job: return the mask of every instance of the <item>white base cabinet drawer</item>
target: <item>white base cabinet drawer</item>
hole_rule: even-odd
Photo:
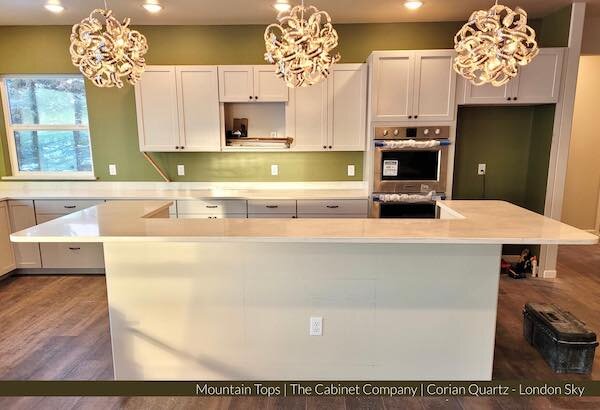
[[[104,261],[103,248],[102,244],[92,243],[45,243],[40,244],[42,263],[42,268],[57,268],[104,269]]]
[[[178,215],[197,214],[214,214],[218,215],[229,214],[247,214],[247,207],[246,200],[184,200],[182,201],[177,201],[177,211]]]
[[[354,215],[364,215],[365,218],[368,213],[368,200],[298,200],[297,207],[298,215],[303,214],[320,214],[333,215],[337,214]]]
[[[248,214],[248,218],[264,218],[262,219],[271,218],[290,219],[297,218],[297,216],[295,212],[293,213],[260,213]]]
[[[179,213],[178,219],[241,219],[246,219],[247,217],[246,213],[241,214],[239,213],[230,213],[220,214],[216,213],[212,214],[183,214]]]
[[[298,216],[299,219],[321,218],[340,219],[360,219],[367,218],[367,214],[303,214],[299,213]]]
[[[36,214],[53,214],[64,215],[79,211],[105,202],[102,200],[35,200],[35,208]]]
[[[248,214],[259,214],[263,213],[268,214],[275,214],[279,213],[286,214],[296,214],[296,200],[248,200]]]

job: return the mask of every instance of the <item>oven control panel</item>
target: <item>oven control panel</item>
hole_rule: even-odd
[[[379,140],[410,139],[446,139],[450,138],[450,126],[432,126],[410,127],[401,127],[389,126],[387,127],[375,127],[375,139]]]

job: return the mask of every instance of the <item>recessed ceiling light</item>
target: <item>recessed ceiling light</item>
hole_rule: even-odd
[[[409,9],[411,10],[415,10],[420,8],[423,4],[423,2],[418,0],[408,0],[410,1],[405,1],[404,6]]]
[[[160,12],[163,8],[160,4],[156,2],[151,2],[153,3],[144,3],[142,6],[145,10],[151,13],[156,13]]]
[[[44,8],[47,10],[53,13],[57,13],[56,14],[63,12],[61,11],[64,11],[64,7],[58,2],[50,2],[46,4],[45,3]]]
[[[282,12],[287,12],[291,9],[291,5],[286,1],[288,0],[278,0],[274,5],[273,7],[279,12],[284,13]]]

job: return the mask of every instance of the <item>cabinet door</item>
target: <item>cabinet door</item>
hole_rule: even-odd
[[[329,102],[328,106],[329,140],[328,146],[332,146],[335,151],[364,151],[366,147],[366,132],[367,70],[366,64],[340,64],[335,65],[327,81],[328,87]]]
[[[512,97],[517,97],[516,102],[521,103],[533,104],[554,103],[558,102],[560,89],[564,49],[560,48],[548,48],[541,49],[539,54],[534,58],[530,64],[521,68],[519,74],[515,80],[515,86],[516,92]]]
[[[179,107],[180,145],[187,151],[219,151],[221,147],[219,98],[217,66],[177,66],[176,70]]]
[[[412,116],[413,107],[414,79],[414,52],[384,52],[374,54],[373,67],[372,114],[374,121],[401,121],[408,120],[409,115]]]
[[[9,211],[11,223],[11,232],[17,232],[32,227],[36,225],[36,219],[33,201],[27,200],[21,200],[19,201],[9,201]],[[17,268],[41,268],[40,249],[38,243],[13,243],[16,264]]]
[[[245,102],[254,101],[254,88],[253,84],[254,80],[254,73],[253,66],[238,66],[233,65],[229,66],[218,66],[219,80],[219,94],[220,102]]]
[[[0,205],[0,275],[3,275],[15,269],[16,267],[14,252],[10,238],[11,231],[8,207],[7,202],[1,202]]]
[[[254,66],[254,93],[255,101],[262,102],[287,102],[289,97],[289,89],[283,80],[275,75],[275,67],[272,65],[261,65],[257,66]]]
[[[290,99],[286,110],[287,118],[286,124],[288,136],[293,138],[292,150],[301,151],[319,151],[328,150],[328,134],[327,112],[328,100],[327,96],[328,86],[327,81],[322,81],[309,87],[292,89],[290,91]]]
[[[141,79],[135,86],[137,117],[140,151],[156,152],[175,151],[179,145],[178,104],[176,85],[175,66],[148,66]]]
[[[482,104],[510,104],[509,98],[512,98],[514,79],[504,85],[499,87],[495,87],[489,84],[478,86],[473,85],[469,80],[463,79],[462,81],[465,88],[465,94],[464,103],[469,105]]]
[[[455,52],[450,50],[441,50],[439,51],[429,51],[417,52],[415,55],[415,77],[413,118],[423,121],[453,121],[455,113],[456,75],[452,66]]]

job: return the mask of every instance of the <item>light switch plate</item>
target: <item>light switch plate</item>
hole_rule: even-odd
[[[273,138],[277,138],[278,134],[277,131],[271,131],[270,133],[270,137]]]
[[[180,164],[181,165],[177,165],[177,172],[178,176],[185,176],[185,166]]]
[[[347,168],[347,174],[350,178],[351,177],[355,176],[355,165],[348,165]]]
[[[312,336],[322,336],[323,326],[323,317],[310,317],[310,322],[309,335]]]
[[[279,172],[279,169],[277,164],[272,164],[271,167],[271,175],[273,176],[277,176]]]
[[[478,174],[479,176],[486,175],[486,164],[482,163],[483,164],[478,164]]]
[[[114,176],[118,175],[117,174],[117,169],[116,164],[109,164],[109,175]]]

